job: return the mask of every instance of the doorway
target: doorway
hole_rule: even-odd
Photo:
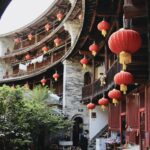
[[[77,117],[74,119],[73,132],[72,138],[73,142],[73,146],[79,146],[79,144],[80,138],[83,133],[83,119],[81,117]]]

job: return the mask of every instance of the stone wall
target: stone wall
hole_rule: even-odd
[[[78,60],[76,61],[66,60],[62,63],[64,64],[64,68],[63,85],[63,111],[68,115],[70,119],[74,118],[76,116],[80,116],[83,118],[84,124],[83,123],[84,129],[88,129],[88,122],[89,124],[88,115],[88,111],[86,107],[86,106],[81,103],[82,97],[82,88],[84,84],[84,74],[85,72],[82,67]]]

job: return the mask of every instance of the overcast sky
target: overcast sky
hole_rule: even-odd
[[[29,23],[35,19],[43,12],[49,7],[54,0],[12,0],[12,1],[7,8],[0,20],[0,34],[3,34],[12,31],[21,27],[24,26]]]

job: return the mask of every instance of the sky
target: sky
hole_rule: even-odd
[[[54,0],[12,0],[10,4],[8,6],[0,20],[0,34],[4,34],[15,30],[26,25],[34,20],[46,10],[51,4]]]

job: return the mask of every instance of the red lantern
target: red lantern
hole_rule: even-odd
[[[60,22],[63,18],[64,16],[60,11],[57,15],[58,22],[59,20]]]
[[[46,31],[49,31],[51,29],[51,25],[48,23],[44,26]]]
[[[31,58],[30,54],[26,54],[25,58],[26,60],[30,60]]]
[[[128,72],[124,71],[121,71],[114,76],[114,80],[115,84],[120,85],[120,91],[124,92],[122,93],[125,94],[126,94],[127,89],[127,85],[132,84],[134,80],[134,78],[132,74]]]
[[[91,45],[90,45],[89,49],[92,53],[93,56],[97,56],[95,55],[97,54],[99,50],[99,47],[95,42]]]
[[[28,39],[31,41],[33,37],[34,36],[30,33],[28,36]]]
[[[111,98],[112,99],[112,103],[116,105],[121,98],[122,97],[122,93],[118,90],[114,89],[110,91],[109,91],[108,95],[110,99]]]
[[[62,41],[58,36],[54,41],[56,47],[60,45],[61,45]]]
[[[53,77],[55,81],[58,81],[58,78],[61,76],[56,72],[57,73],[53,74]]]
[[[46,83],[47,82],[45,78],[44,77],[41,81],[41,84],[44,86]]]
[[[15,44],[19,44],[21,41],[21,39],[19,38],[15,38],[14,40]]]
[[[112,52],[118,55],[119,53],[119,61],[123,66],[123,70],[126,70],[126,64],[128,64],[132,62],[131,54],[136,52],[141,46],[142,41],[139,33],[133,30],[129,29],[121,29],[117,31],[112,34],[109,39],[108,42],[109,47]]]
[[[97,106],[93,103],[89,103],[88,105],[87,103],[87,108],[90,110],[92,110]]]
[[[83,66],[84,70],[86,67],[86,66],[88,63],[89,62],[87,58],[84,56],[80,61],[80,62]]]
[[[105,37],[107,33],[107,29],[108,31],[110,28],[110,24],[106,21],[104,20],[100,22],[97,26],[98,30],[100,30],[101,31],[103,36]]]
[[[43,46],[45,47],[42,47],[42,52],[43,50],[44,54],[48,52],[48,50],[49,50],[47,46]]]
[[[108,103],[109,105],[109,100],[108,99],[103,97],[104,98],[99,99],[98,104],[101,105],[102,110],[104,111],[107,107]]]
[[[81,21],[83,17],[82,18],[82,14],[81,13],[78,17],[80,21]]]

